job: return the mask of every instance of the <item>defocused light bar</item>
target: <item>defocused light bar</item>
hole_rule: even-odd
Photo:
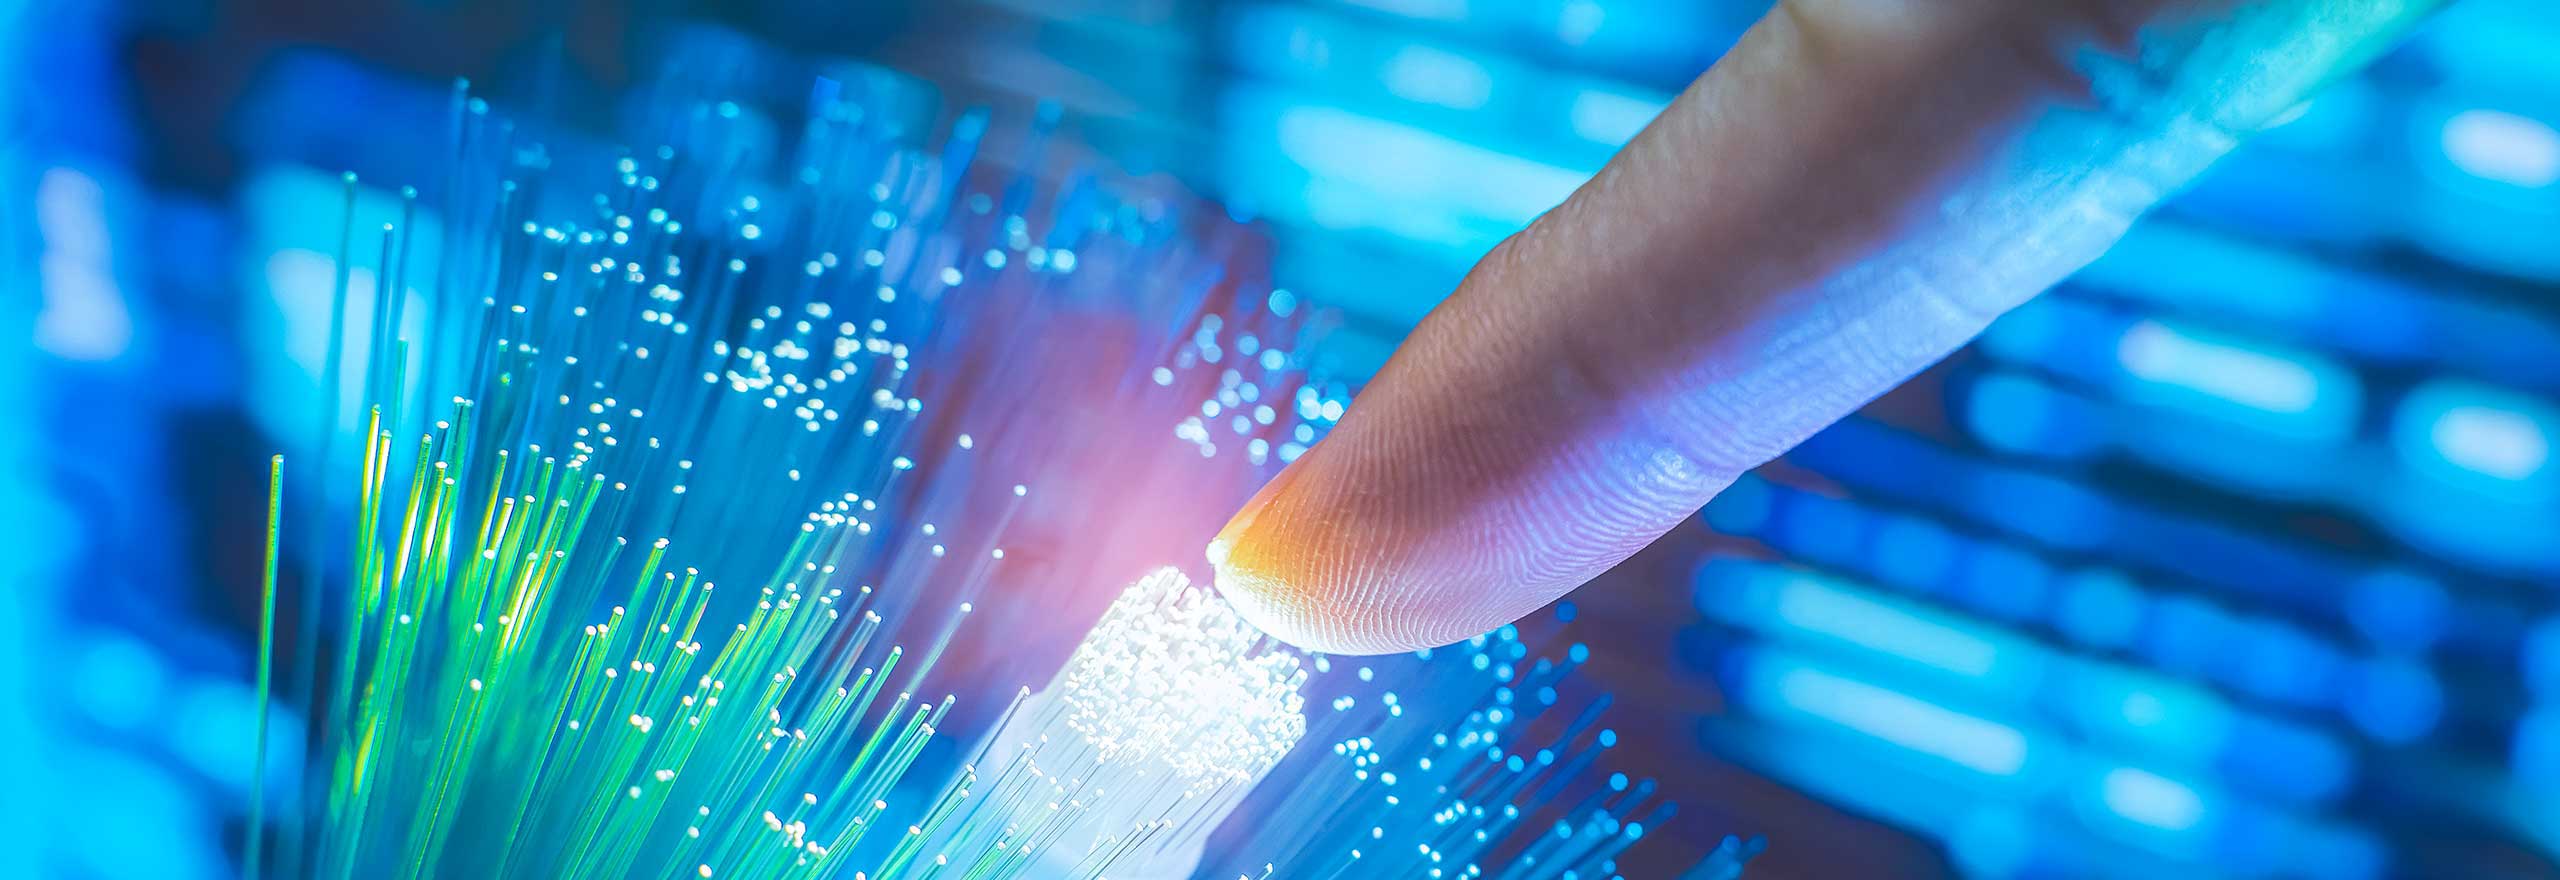
[[[1280,110],[1277,121],[1278,142],[1284,156],[1315,175],[1355,184],[1382,201],[1442,202],[1497,223],[1521,226],[1565,199],[1588,177],[1587,173],[1545,164],[1458,141],[1423,129],[1319,105],[1299,105]]]
[[[1785,641],[1818,643],[1825,647],[1906,663],[1961,679],[1977,688],[2011,697],[2027,697],[2026,689],[2048,654],[2030,643],[1962,620],[1875,595],[1844,582],[1802,570],[1741,559],[1719,558],[1700,566],[1695,585],[1697,607],[1711,616]]]
[[[1339,180],[1319,178],[1308,181],[1299,192],[1304,219],[1328,230],[1375,228],[1409,240],[1469,248],[1486,236],[1469,223],[1470,217],[1438,206],[1417,206],[1410,211],[1388,211],[1389,202],[1370,190]]]
[[[2088,736],[2191,765],[2242,754],[2284,754],[2285,761],[2254,761],[2230,772],[2251,788],[2295,802],[2334,797],[2353,771],[2353,758],[2328,736],[2286,721],[2238,713],[2217,697],[2150,674],[2055,653],[2039,643],[1870,592],[1860,583],[1742,558],[1717,558],[1699,568],[1696,604],[1712,616],[1784,641],[1951,674],[1996,700],[2024,692],[2030,679],[2055,678],[2032,688],[2038,703]],[[1828,550],[1832,567],[1955,598],[1972,610],[2012,618],[2032,614],[2053,619],[2066,633],[2085,633],[2160,664],[2297,707],[2330,706],[2340,679],[2341,649],[2289,625],[2223,612],[2193,597],[2172,597],[2155,604],[2124,576],[2096,570],[2059,574],[2021,547],[1969,540],[1942,563],[1899,576],[1886,574],[1896,553],[1883,537],[1911,527],[1885,528],[1879,515],[1850,502],[1756,481],[1751,489],[1770,524],[1801,522],[1804,509],[1822,510],[1826,529],[1875,537]],[[1794,558],[1815,557],[1799,527],[1727,522]],[[2385,716],[2406,720],[2421,695],[2384,700]],[[2001,593],[2010,584],[2029,600]],[[2240,660],[2215,662],[2217,650]],[[1940,583],[1952,571],[1957,584]]]
[[[2474,471],[2508,480],[2519,480],[2538,472],[2548,459],[2549,443],[2539,424],[2529,416],[2513,411],[2480,406],[2457,406],[2440,413],[2429,433],[2435,447],[2448,461]]]
[[[1569,111],[1570,128],[1578,137],[1613,148],[1628,142],[1668,106],[1668,99],[1641,97],[1613,89],[1592,87],[1579,90],[1573,99]]]
[[[97,180],[74,169],[60,166],[46,170],[38,181],[35,197],[37,226],[44,243],[41,270],[43,307],[36,316],[34,335],[36,345],[55,356],[78,361],[109,361],[124,353],[133,338],[133,319],[115,279],[105,191]]]
[[[1559,41],[1568,46],[1583,47],[1599,32],[1607,17],[1606,12],[1596,0],[1566,0],[1557,10],[1555,21],[1555,32]]]
[[[2230,449],[2207,433],[2162,427],[2142,447],[2253,485],[2283,486],[2295,491],[2318,480],[2329,463],[2316,454],[2349,441],[2358,430],[2363,391],[2359,375],[2327,357],[2262,342],[2145,319],[2129,324],[2114,347],[2117,374],[2113,380],[2123,398],[2143,405],[2209,419],[2227,427],[2319,447],[2304,447],[2291,457],[2270,461],[2265,450]]]
[[[2130,767],[2120,767],[2105,773],[2101,785],[2101,799],[2110,811],[2130,821],[2167,831],[2184,831],[2194,828],[2203,820],[2206,810],[2204,800],[2196,791],[2186,785],[2144,770]]]
[[[1395,16],[1419,20],[1446,22],[1460,22],[1468,17],[1468,0],[1338,0],[1346,5],[1368,9]]]
[[[2000,656],[1995,645],[1969,632],[1917,613],[1833,588],[1808,575],[1791,578],[1778,588],[1774,611],[1777,619],[1802,631],[1826,635],[1957,674],[1977,678],[1992,674]]]
[[[2441,146],[2447,159],[2464,172],[2480,178],[2529,189],[2545,187],[2560,181],[2560,133],[2539,121],[2497,110],[2475,109],[2455,113],[2442,127]]]
[[[2306,413],[2320,400],[2319,380],[2312,370],[2297,361],[2184,333],[2156,321],[2138,321],[2121,339],[2117,350],[2121,364],[2134,377],[2156,383],[2185,388],[2267,412],[2286,414]]]
[[[2440,257],[2497,273],[2548,282],[2560,279],[2560,251],[2550,247],[2550,223],[2560,204],[2560,134],[2549,122],[2514,112],[2475,106],[2474,96],[2449,85],[2427,102],[2438,109],[2412,115],[2413,136],[2422,146],[2411,157],[2416,170],[2436,185],[2415,191],[2395,204],[2395,219],[2405,238]]]
[[[1802,665],[1793,665],[1776,673],[1774,698],[1788,709],[1915,751],[1931,755],[1982,773],[2000,776],[2014,775],[2024,768],[2027,757],[2027,738],[2017,729],[1942,707],[1911,696]]]
[[[1913,505],[1956,520],[2060,548],[2101,552],[2116,558],[2140,562],[2232,592],[2321,614],[2337,610],[2337,584],[2348,582],[2362,568],[2332,555],[2129,500],[2111,497],[2049,473],[1960,454],[1872,420],[1852,418],[1814,436],[1788,455],[1788,460],[1869,495]],[[1950,484],[1965,490],[1949,493]]]
[[[1382,82],[1390,93],[1410,101],[1461,110],[1472,110],[1484,107],[1490,99],[1493,89],[1493,76],[1482,64],[1453,53],[1421,45],[1409,45],[1397,51],[1386,60],[1380,74]]]
[[[2459,380],[2432,380],[2414,389],[2401,405],[2396,439],[2402,456],[2418,466],[2437,460],[2473,474],[2511,482],[2527,480],[2542,472],[2550,457],[2554,418],[2544,407],[2527,397]]]

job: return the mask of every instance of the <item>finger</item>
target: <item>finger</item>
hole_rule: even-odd
[[[2205,6],[2149,0],[1793,0],[1781,4],[1573,197],[1495,249],[1411,335],[1329,436],[1266,486],[1210,545],[1222,590],[1272,635],[1314,650],[1373,654],[1448,643],[1518,618],[1591,579],[1661,535],[1730,482],[1956,348],[1997,315],[2093,259],[2138,215],[2335,70],[2357,63],[2428,5],[2397,0],[2297,0]]]

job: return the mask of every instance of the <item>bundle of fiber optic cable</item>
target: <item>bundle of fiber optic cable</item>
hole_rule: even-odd
[[[1349,663],[1272,643],[1177,569],[1256,483],[1321,437],[1349,390],[1312,371],[1313,311],[1266,283],[1254,230],[1150,182],[1046,156],[1055,114],[1035,118],[1003,162],[981,157],[989,116],[964,112],[932,146],[875,90],[821,78],[800,110],[797,136],[714,95],[665,96],[629,149],[534,137],[456,87],[447,178],[402,191],[397,220],[359,223],[355,206],[368,184],[348,175],[327,377],[354,376],[354,439],[332,440],[344,413],[326,412],[307,462],[277,458],[269,513],[268,610],[260,686],[310,717],[307,769],[296,791],[258,793],[244,856],[251,877],[1603,877],[1674,808],[1651,784],[1611,769],[1605,696],[1571,696],[1583,645],[1549,645],[1534,621],[1435,651]],[[288,554],[304,563],[299,661],[274,658],[277,567]],[[1699,877],[1731,876],[1754,847],[1733,840],[1689,851]],[[359,266],[379,301],[349,307]]]

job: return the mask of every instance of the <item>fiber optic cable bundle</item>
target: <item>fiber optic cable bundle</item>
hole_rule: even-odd
[[[811,91],[797,135],[715,95],[664,96],[632,151],[535,138],[456,87],[449,178],[403,193],[398,221],[359,225],[353,174],[337,261],[330,377],[357,376],[361,432],[342,443],[327,412],[308,461],[276,459],[260,686],[311,717],[308,770],[297,790],[258,793],[247,850],[248,875],[349,877],[1603,877],[1674,808],[1651,783],[1609,769],[1605,698],[1573,695],[1584,646],[1551,646],[1535,621],[1442,649],[1356,665],[1279,646],[1174,568],[1257,482],[1321,437],[1349,390],[1312,371],[1313,312],[1261,278],[1260,241],[1247,226],[1136,181],[1046,156],[1055,114],[1043,114],[1007,163],[981,158],[989,117],[963,113],[934,147],[916,143],[913,116],[830,78]],[[288,546],[307,567],[296,662],[275,659],[278,569]],[[368,326],[347,326],[350,272],[362,264],[380,279]],[[1727,839],[1691,876],[1730,877],[1755,847]],[[352,510],[332,513],[303,483],[352,487]]]

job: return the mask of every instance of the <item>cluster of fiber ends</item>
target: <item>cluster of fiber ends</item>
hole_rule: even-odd
[[[1304,735],[1298,662],[1177,573],[1159,573],[1121,597],[1049,694],[1018,694],[988,752],[953,772],[921,760],[957,699],[916,700],[969,602],[914,655],[889,641],[902,609],[882,606],[885,596],[972,595],[983,569],[944,569],[940,529],[875,529],[865,513],[913,466],[897,436],[918,417],[902,345],[884,340],[888,321],[782,321],[778,307],[743,322],[744,339],[700,339],[660,307],[685,301],[662,285],[645,297],[539,285],[527,305],[487,298],[459,338],[487,340],[442,385],[464,391],[431,414],[410,406],[400,376],[412,360],[406,339],[371,347],[351,561],[351,602],[317,693],[319,784],[279,868],[322,876],[643,876],[665,869],[706,877],[1094,877],[1184,858],[1246,788]],[[735,526],[745,513],[815,498],[830,498],[783,541]],[[669,558],[690,555],[772,573],[737,595]],[[531,227],[525,254],[569,260],[610,240]],[[794,408],[776,405],[797,379],[744,380],[779,362],[816,373]],[[866,490],[838,495],[800,489],[803,461],[834,469],[813,482]],[[756,454],[695,457],[715,437]],[[881,591],[838,563],[892,573]],[[1019,500],[1020,486],[996,482],[977,495]],[[849,410],[859,429],[812,432]],[[720,488],[686,502],[686,484]],[[629,540],[652,531],[696,538]]]
[[[989,661],[1055,630],[996,590],[1106,583],[1100,553],[1065,552],[1032,570],[1002,562],[1034,500],[1114,492],[1195,497],[1222,511],[1340,410],[1296,360],[1300,310],[1231,261],[1241,226],[1182,222],[1153,203],[1122,200],[1096,175],[984,181],[970,116],[935,150],[879,140],[820,113],[795,154],[738,162],[679,162],[672,147],[617,157],[600,192],[555,197],[518,132],[457,91],[454,171],[434,195],[401,190],[394,224],[358,223],[359,181],[346,175],[329,348],[312,452],[294,486],[303,625],[279,696],[311,713],[305,785],[278,802],[275,862],[248,848],[247,876],[408,877],[1159,877],[1191,874],[1215,829],[1306,734],[1301,657],[1268,641],[1208,590],[1161,571],[1122,594],[1048,687],[1035,695]],[[1145,458],[1146,468],[1078,467],[1196,412],[1245,455]],[[1079,523],[1079,538],[1148,537],[1142,517]],[[272,488],[267,602],[273,604],[284,476]],[[1082,444],[1057,440],[1056,418],[1099,407],[1112,417],[1075,422]],[[979,732],[994,707],[993,734],[956,752],[932,745]],[[350,283],[359,268],[381,280],[370,295]],[[276,666],[269,623],[260,676]],[[1076,408],[1029,405],[1073,393]],[[369,321],[348,306],[376,297]]]
[[[1194,588],[1180,571],[1166,567],[1123,592],[1071,658],[1054,688],[1068,709],[1067,725],[1099,749],[1102,764],[1161,763],[1194,792],[1252,782],[1306,735],[1301,690],[1309,677],[1297,654],[1278,647],[1212,592]]]
[[[920,702],[886,687],[907,651],[889,645],[876,667],[829,661],[874,654],[883,619],[867,608],[874,591],[840,589],[828,555],[852,531],[841,524],[807,526],[741,623],[713,623],[714,586],[664,564],[668,543],[652,541],[620,600],[598,623],[561,627],[545,612],[595,600],[626,543],[595,528],[588,514],[616,492],[575,464],[511,468],[504,450],[479,465],[449,420],[425,437],[386,579],[370,580],[347,701],[336,723],[352,735],[325,750],[332,777],[317,859],[325,871],[408,876],[630,876],[664,864],[700,876],[929,877],[1097,876],[1193,844],[1224,812],[1177,806],[1223,788],[1230,798],[1265,772],[1305,734],[1299,657],[1271,645],[1215,596],[1167,568],[1122,593],[1046,693],[1019,692],[1006,717],[1031,722],[1027,733],[1000,732],[980,758],[937,786],[911,772],[955,701]],[[458,473],[484,473],[491,502],[474,518],[457,509]],[[467,554],[438,553],[455,523],[477,519]],[[369,465],[391,452],[380,433],[365,452]]]

